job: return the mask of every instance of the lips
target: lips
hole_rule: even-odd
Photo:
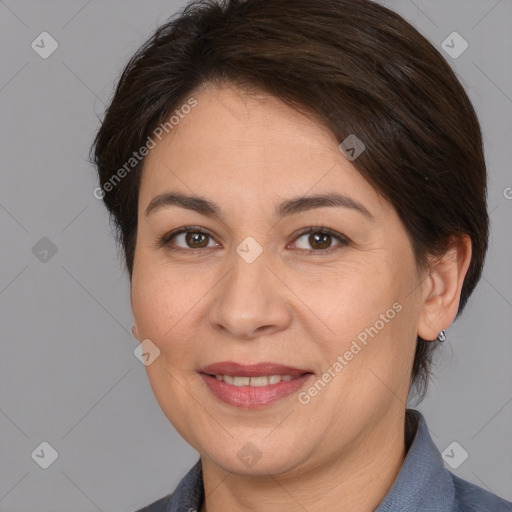
[[[307,373],[299,377],[286,381],[281,381],[277,383],[260,386],[244,385],[237,385],[231,384],[205,373],[201,373],[200,375],[208,390],[210,391],[212,396],[229,405],[250,410],[264,408],[296,393],[309,382],[313,378],[313,374]],[[242,379],[245,377],[238,377]]]
[[[212,364],[201,368],[200,373],[213,376],[218,375],[222,375],[246,377],[256,377],[276,375],[289,375],[296,378],[309,373],[313,373],[311,370],[298,368],[269,362],[264,362],[251,365],[243,365],[235,362],[225,361]]]

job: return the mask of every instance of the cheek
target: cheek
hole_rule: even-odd
[[[179,354],[182,346],[187,347],[187,336],[194,332],[191,323],[195,310],[201,303],[200,297],[204,297],[204,288],[197,286],[200,278],[188,276],[183,273],[171,271],[156,265],[140,265],[134,267],[132,282],[131,299],[133,315],[138,327],[140,336],[151,339],[160,349],[166,358],[171,354]],[[172,339],[172,347],[168,346]]]
[[[396,300],[399,290],[398,284],[393,278],[390,268],[385,269],[381,263],[354,259],[344,261],[336,268],[317,268],[312,271],[296,273],[288,278],[293,290],[298,298],[315,313],[322,322],[330,338],[338,339],[356,335],[357,331],[377,321],[379,313],[385,313]]]
[[[185,430],[187,422],[181,412],[190,408],[190,396],[186,389],[190,375],[197,367],[197,356],[201,349],[197,339],[197,316],[201,303],[199,299],[199,292],[182,273],[158,270],[156,265],[134,268],[132,283],[132,309],[141,339],[150,339],[160,350],[159,356],[145,369],[154,394],[160,406],[170,420],[186,438]],[[183,422],[183,428],[179,427]]]
[[[350,362],[350,371],[343,371],[345,378],[358,380],[362,374],[366,375],[370,368],[387,379],[393,379],[392,373],[396,371],[397,375],[403,375],[411,361],[414,350],[417,311],[415,294],[411,292],[415,285],[415,267],[412,259],[404,258],[400,263],[399,268],[376,254],[374,259],[368,258],[363,262],[363,258],[347,261],[343,268],[329,273],[329,278],[311,275],[297,284],[298,296],[308,298],[304,301],[315,312],[325,327],[325,338],[321,340],[326,364],[333,364],[339,355],[347,354],[347,358]],[[357,356],[353,357],[353,352],[357,352]]]

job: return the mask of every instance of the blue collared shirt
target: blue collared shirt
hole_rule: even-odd
[[[374,512],[512,512],[512,503],[501,498],[484,489],[458,477],[445,468],[441,455],[431,437],[424,417],[418,410],[406,409],[411,429],[409,436],[410,444],[405,460],[398,475],[389,491]],[[174,492],[136,512],[199,512],[204,499],[204,490],[200,458],[180,482]]]

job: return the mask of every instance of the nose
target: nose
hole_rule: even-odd
[[[292,319],[289,289],[276,277],[277,271],[269,266],[269,258],[263,253],[254,261],[249,263],[234,252],[232,268],[216,288],[216,292],[212,298],[212,305],[209,311],[209,317],[210,325],[215,329],[224,331],[234,337],[244,339],[253,339],[261,335],[268,336],[285,329],[289,326]]]

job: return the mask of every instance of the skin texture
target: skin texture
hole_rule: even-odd
[[[139,196],[138,230],[131,290],[131,303],[135,321],[134,334],[139,341],[150,339],[162,352],[146,369],[154,394],[165,415],[187,442],[201,454],[206,499],[201,511],[318,511],[323,510],[372,511],[387,494],[405,458],[404,417],[417,334],[430,341],[455,318],[463,279],[469,264],[471,249],[467,236],[453,241],[451,251],[428,270],[418,270],[408,236],[393,207],[368,184],[339,150],[334,136],[320,123],[268,95],[247,94],[232,86],[205,86],[193,93],[198,105],[151,150],[145,161]],[[308,404],[301,404],[296,393],[257,411],[227,405],[212,395],[197,371],[205,365],[226,360],[249,364],[269,361],[312,370],[316,380],[344,354],[362,331],[372,326],[397,302],[402,308]],[[346,207],[321,207],[278,219],[273,206],[293,197],[332,192],[343,194],[364,205],[374,219]],[[220,205],[222,217],[208,216],[177,206],[167,206],[146,216],[145,209],[154,196],[169,191],[204,197]],[[209,231],[212,236],[187,243],[184,234],[175,236],[165,248],[156,246],[160,236],[189,224]],[[250,235],[262,246],[263,253],[250,265],[236,253],[237,246]],[[313,226],[330,228],[349,240],[345,243],[333,236],[315,243],[314,236],[298,234],[299,230]],[[261,452],[261,458],[249,468],[236,455],[248,441]],[[182,248],[182,252],[169,251],[169,247]]]

